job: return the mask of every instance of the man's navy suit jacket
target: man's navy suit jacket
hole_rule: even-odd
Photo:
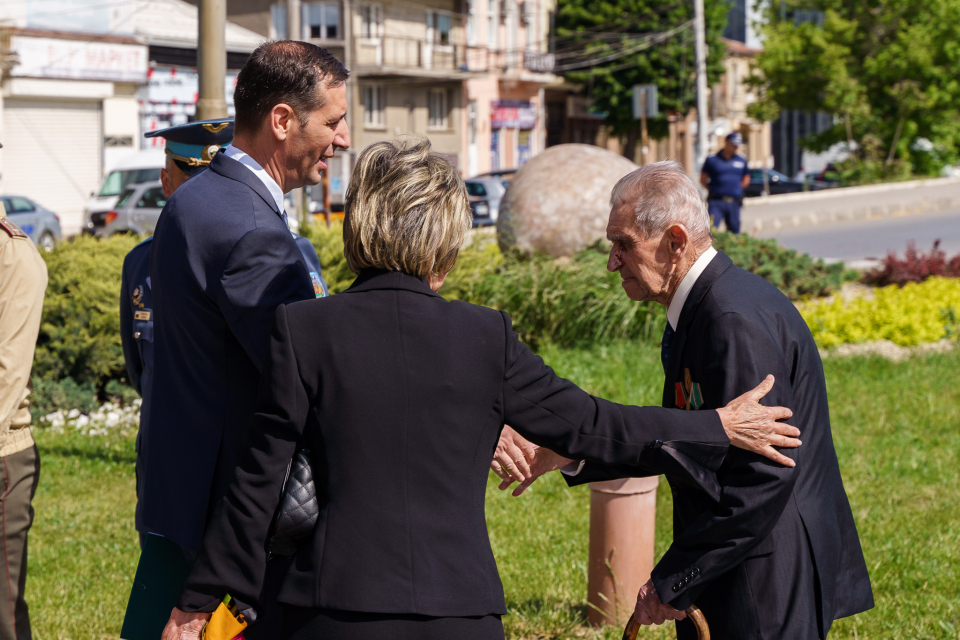
[[[717,475],[721,491],[719,500],[690,483],[681,483],[667,473],[674,499],[674,542],[653,570],[652,579],[662,600],[681,610],[693,603],[716,612],[707,617],[722,637],[777,637],[776,628],[792,611],[779,611],[780,603],[795,610],[817,611],[808,631],[825,639],[832,621],[873,607],[871,586],[854,521],[842,481],[832,438],[824,374],[816,344],[799,312],[773,284],[736,266],[720,251],[697,280],[683,307],[670,349],[663,394],[663,407],[677,407],[676,383],[683,383],[686,368],[702,390],[703,410],[718,408],[758,385],[768,373],[776,376],[775,386],[761,403],[789,407],[794,415],[788,422],[801,430],[802,447],[781,451],[796,461],[796,467],[788,468],[752,453],[731,447]],[[764,558],[747,569],[777,574],[774,581],[781,593],[751,593],[751,577],[732,571],[750,558]],[[577,476],[567,479],[571,485],[635,475],[636,470],[587,464]],[[814,589],[797,588],[804,562],[811,567],[809,584],[819,583]],[[724,600],[724,606],[712,607],[711,600]],[[805,560],[797,563],[796,549]]]
[[[261,367],[267,355],[273,319],[278,305],[314,298],[314,290],[304,259],[265,185],[246,167],[220,153],[212,161],[209,169],[190,179],[169,198],[155,229],[150,267],[155,318],[155,367],[149,432],[144,447],[147,452],[143,520],[150,531],[166,536],[187,550],[198,550],[208,515],[229,486],[257,395]]]

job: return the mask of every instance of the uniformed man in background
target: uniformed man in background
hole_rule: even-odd
[[[719,227],[721,221],[725,222],[727,230],[733,233],[740,233],[740,215],[743,198],[743,189],[749,185],[750,178],[747,159],[737,153],[738,147],[744,143],[739,131],[726,135],[724,148],[717,153],[708,157],[703,165],[700,177],[700,184],[708,190],[708,210],[715,226]]]
[[[141,397],[140,426],[136,442],[137,507],[135,514],[135,523],[142,542],[147,531],[142,522],[142,483],[145,455],[141,450],[148,429],[153,369],[153,312],[151,283],[149,273],[149,260],[152,241],[152,236],[139,244],[124,258],[120,305],[120,320],[121,338],[127,372],[131,383]],[[164,195],[169,198],[187,180],[208,167],[213,156],[232,142],[234,125],[232,117],[218,120],[197,121],[145,133],[146,138],[160,137],[165,139],[166,164],[161,171],[161,182]],[[319,259],[313,246],[307,239],[294,234],[294,238],[307,264],[315,295],[320,298],[328,294],[328,287],[323,279]]]
[[[47,278],[46,265],[29,237],[7,217],[0,203],[0,456],[2,463],[0,474],[2,497],[0,508],[6,576],[0,579],[0,640],[28,640],[32,637],[28,609],[24,596],[27,568],[27,536],[33,521],[32,500],[38,483],[40,467],[39,455],[30,428],[29,395],[32,387],[30,377],[40,325]]]

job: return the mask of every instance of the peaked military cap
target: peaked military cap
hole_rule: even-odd
[[[196,121],[149,132],[143,135],[147,138],[161,137],[166,140],[165,153],[174,160],[180,169],[191,175],[206,167],[219,150],[233,140],[234,122],[233,117],[224,119]]]

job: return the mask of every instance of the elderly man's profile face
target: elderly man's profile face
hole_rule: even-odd
[[[337,149],[347,149],[350,144],[350,136],[346,120],[347,108],[347,93],[345,84],[335,87],[324,86],[321,90],[326,93],[326,102],[323,107],[314,111],[308,115],[306,124],[300,128],[299,122],[294,119],[293,126],[297,128],[296,135],[291,136],[287,151],[287,170],[295,175],[291,188],[318,184],[322,179],[321,172],[327,169],[329,160]]]
[[[635,202],[625,202],[612,209],[607,226],[607,238],[612,244],[607,266],[608,271],[620,273],[623,288],[628,297],[636,301],[657,301],[665,304],[664,298],[670,266],[668,262],[669,258],[662,249],[662,236],[645,238],[637,227],[635,215]]]

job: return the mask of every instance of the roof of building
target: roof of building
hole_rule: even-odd
[[[750,55],[752,56],[757,55],[762,52],[762,48],[756,48],[747,46],[745,43],[727,38],[721,37],[720,40],[727,48],[727,49],[733,53],[743,55]]]

